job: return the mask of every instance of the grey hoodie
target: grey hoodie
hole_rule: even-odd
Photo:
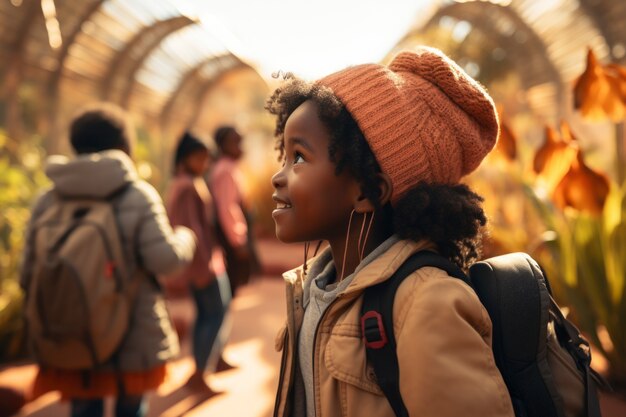
[[[141,371],[148,370],[176,356],[179,351],[178,340],[170,322],[162,295],[151,280],[147,279],[147,274],[169,274],[187,265],[193,257],[196,245],[193,233],[188,228],[180,227],[172,230],[160,197],[152,186],[139,178],[132,160],[122,151],[110,150],[98,153],[80,155],[73,160],[59,155],[50,157],[47,164],[46,173],[54,184],[53,189],[47,190],[35,203],[27,232],[27,239],[20,279],[21,286],[27,291],[32,270],[33,254],[32,226],[36,220],[51,204],[57,193],[65,197],[88,197],[105,198],[128,184],[127,189],[120,195],[116,205],[123,246],[130,271],[134,271],[135,277],[142,280],[131,322],[131,328],[120,351],[120,366],[123,371]]]

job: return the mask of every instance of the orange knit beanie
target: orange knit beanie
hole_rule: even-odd
[[[414,52],[403,52],[397,55],[387,67],[376,64],[367,64],[351,67],[322,78],[316,83],[330,88],[347,109],[358,124],[384,173],[390,176],[393,186],[392,203],[396,203],[407,191],[421,181],[429,183],[457,183],[461,177],[473,171],[495,144],[498,133],[498,118],[492,99],[480,84],[466,74],[458,65],[440,51],[429,47],[420,47]]]

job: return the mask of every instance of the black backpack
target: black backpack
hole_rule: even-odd
[[[471,266],[468,277],[461,269],[440,255],[427,251],[421,251],[411,256],[390,279],[365,290],[362,309],[361,324],[368,362],[372,364],[379,384],[397,416],[409,416],[400,396],[398,366],[392,316],[394,296],[401,282],[410,274],[421,267],[430,266],[444,270],[451,276],[462,280],[472,287],[485,307],[493,323],[493,351],[496,364],[501,373],[509,391],[516,417],[601,417],[596,384],[606,385],[605,381],[590,368],[591,356],[589,345],[574,325],[565,318],[551,295],[550,286],[539,265],[526,253],[513,253],[481,261]]]

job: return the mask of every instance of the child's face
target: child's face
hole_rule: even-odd
[[[241,147],[241,143],[242,139],[238,132],[234,131],[230,131],[226,137],[222,146],[222,152],[227,155],[234,159],[238,159],[244,154]]]
[[[348,219],[353,208],[353,201],[360,193],[360,185],[345,169],[340,175],[335,174],[336,165],[330,160],[328,147],[330,138],[328,130],[319,118],[317,104],[312,101],[306,101],[291,114],[286,123],[284,133],[285,160],[283,168],[273,176],[272,181],[275,191],[273,196],[278,206],[272,213],[276,226],[276,235],[283,242],[298,242],[318,240],[332,240],[345,237]]]
[[[192,174],[197,176],[201,176],[205,173],[209,166],[209,156],[208,151],[204,150],[198,150],[189,154],[185,159],[184,163],[187,170]]]

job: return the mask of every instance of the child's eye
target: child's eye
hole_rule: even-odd
[[[298,164],[304,162],[304,158],[303,157],[299,152],[295,152],[294,155],[294,164]]]

